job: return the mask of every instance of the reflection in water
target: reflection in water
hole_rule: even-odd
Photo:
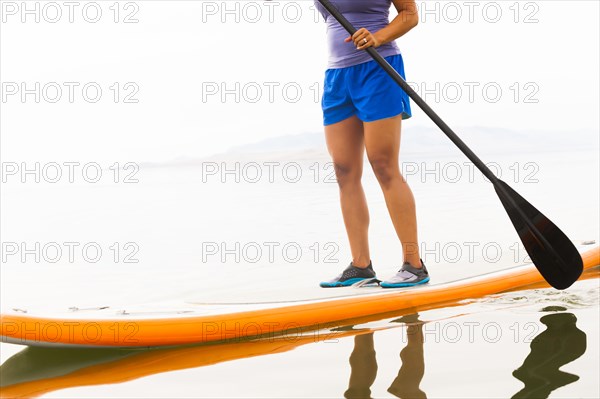
[[[285,336],[260,340],[173,348],[139,349],[69,349],[29,347],[10,358],[0,366],[0,397],[35,397],[63,389],[89,385],[113,384],[161,373],[212,365],[239,359],[283,353],[302,346],[315,343],[315,335],[307,334],[290,338]],[[560,367],[580,357],[586,351],[586,335],[576,327],[576,317],[570,313],[552,313],[540,319],[548,327],[531,342],[531,352],[522,365],[513,375],[525,383],[525,388],[516,394],[513,398],[547,397],[554,389],[576,381],[578,376],[560,371]],[[419,320],[417,313],[392,321],[406,325],[406,346],[400,351],[401,366],[397,376],[390,384],[388,392],[402,399],[413,398],[427,398],[419,386],[424,375],[423,322]],[[348,328],[338,328],[333,330],[336,338],[354,336],[355,346],[350,358],[351,374],[348,388],[344,395],[347,398],[370,398],[371,388],[378,372],[374,344],[374,329],[367,331]],[[332,338],[331,334],[318,334],[318,342]],[[546,310],[565,311],[564,307]],[[378,330],[392,328],[388,325]]]
[[[580,377],[559,370],[560,367],[580,357],[586,351],[586,334],[576,327],[577,317],[571,313],[557,313],[543,316],[540,321],[548,327],[531,341],[531,352],[525,360],[522,366],[513,372],[513,376],[524,383],[525,387],[514,395],[513,398],[547,398],[553,390],[577,381]]]
[[[423,322],[418,320],[418,314],[412,314],[393,321],[407,323],[407,346],[400,352],[401,367],[396,377],[388,389],[389,392],[402,399],[414,398],[419,399],[426,398],[426,394],[418,387],[424,375],[424,364],[423,345],[424,341],[422,329]],[[351,372],[349,386],[344,395],[347,399],[370,398],[371,394],[370,388],[374,382],[377,372],[376,354],[374,349],[373,332],[356,336],[354,349],[350,357]]]
[[[117,361],[133,354],[141,353],[143,350],[116,349],[69,348],[27,347],[10,358],[0,366],[0,388],[30,381],[53,378],[71,373],[85,367],[108,362]]]
[[[375,379],[378,367],[376,361],[373,338],[374,333],[370,333],[356,336],[354,349],[350,357],[351,372],[348,390],[344,393],[344,397],[349,399],[370,398],[371,394],[370,388]]]
[[[421,381],[424,375],[425,369],[423,347],[424,340],[422,328],[423,322],[418,319],[418,314],[413,314],[397,319],[401,322],[407,323],[407,344],[400,354],[402,364],[397,377],[388,389],[388,391],[400,398],[412,398],[419,399],[426,398],[426,394],[419,387]]]
[[[285,335],[255,340],[245,340],[219,344],[206,344],[166,348],[138,349],[88,349],[29,347],[13,356],[0,366],[1,398],[36,397],[58,390],[80,386],[120,383],[160,373],[212,365],[229,361],[257,356],[263,356],[290,351],[300,346],[331,339],[333,335],[328,334],[308,334],[290,337]],[[334,336],[338,338],[354,336],[360,331],[344,329],[337,329]]]

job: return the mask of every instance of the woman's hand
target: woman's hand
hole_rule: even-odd
[[[369,47],[373,47],[377,48],[382,44],[380,40],[376,37],[376,34],[373,34],[364,28],[360,28],[360,29],[356,31],[353,35],[346,38],[344,42],[348,42],[352,41],[356,46],[357,50],[363,50]]]

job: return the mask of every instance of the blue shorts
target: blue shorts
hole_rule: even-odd
[[[409,97],[385,71],[374,60],[345,68],[327,69],[325,73],[324,90],[321,102],[323,113],[324,125],[334,124],[355,115],[364,122],[370,122],[402,114],[402,119],[407,119],[411,117]],[[405,79],[403,60],[401,54],[396,54],[385,58],[398,73]]]

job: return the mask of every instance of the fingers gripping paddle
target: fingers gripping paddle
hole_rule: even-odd
[[[556,289],[564,289],[572,285],[581,275],[583,268],[583,263],[579,253],[573,244],[563,232],[546,217],[504,182],[497,178],[491,171],[452,130],[424,101],[380,54],[372,47],[365,49],[369,54],[449,138],[492,183],[530,258],[546,281]],[[356,32],[356,28],[333,6],[329,0],[319,0],[323,7],[352,35]]]

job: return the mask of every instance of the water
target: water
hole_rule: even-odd
[[[296,333],[281,337],[269,337],[256,341],[155,350],[93,350],[28,348],[4,362],[1,368],[4,388],[9,395],[43,393],[45,397],[190,397],[367,397],[369,393],[374,397],[486,398],[509,397],[573,397],[596,398],[600,392],[598,385],[599,331],[597,319],[599,285],[597,278],[579,282],[565,294],[557,294],[551,289],[532,290],[475,301],[465,305],[408,314],[384,320],[301,334]]]
[[[42,248],[29,255],[5,253],[1,271],[2,307],[84,307],[201,298],[234,301],[256,301],[281,298],[337,274],[350,259],[330,166],[322,147],[266,153],[225,154],[198,161],[143,166],[133,175],[139,183],[122,182],[130,170],[122,170],[115,183],[114,170],[104,169],[101,182],[21,183],[13,181],[2,186],[2,242]],[[368,387],[374,397],[394,395],[420,397],[523,397],[530,391],[553,397],[598,397],[598,279],[591,279],[561,293],[549,289],[502,294],[459,306],[427,311],[400,321],[382,320],[319,336],[281,338],[267,342],[141,352],[52,350],[0,344],[3,386],[18,381],[44,381],[43,397],[341,397],[351,384],[353,392],[363,394]],[[403,168],[416,196],[423,256],[436,284],[526,263],[526,254],[490,185],[460,157],[443,146],[431,149],[409,137],[402,144],[421,151],[406,152]],[[576,242],[599,240],[597,147],[589,145],[559,152],[554,145],[542,151],[511,152],[501,146],[485,146],[486,139],[477,144],[482,158],[495,160],[504,180],[547,215]],[[374,266],[380,276],[393,273],[401,263],[400,248],[374,176],[367,170],[364,179],[371,215],[370,238]],[[102,251],[98,260],[80,250],[85,246]],[[412,332],[421,330],[425,339],[420,345]],[[565,350],[564,357],[545,358],[549,351],[558,354]],[[70,259],[65,242],[75,248]],[[418,389],[413,383],[422,376]]]

